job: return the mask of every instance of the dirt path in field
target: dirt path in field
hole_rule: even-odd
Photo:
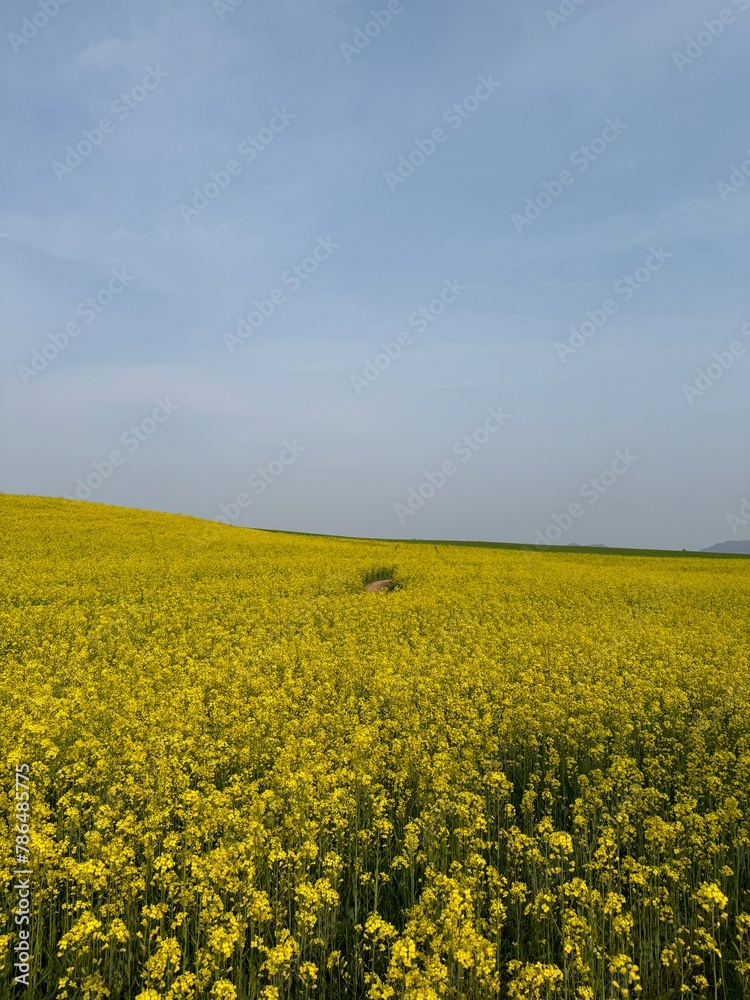
[[[393,581],[389,579],[379,580],[373,581],[365,585],[364,591],[370,593],[378,593],[392,591],[394,587]]]

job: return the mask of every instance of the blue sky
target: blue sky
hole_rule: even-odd
[[[750,0],[711,5],[690,0],[472,3],[324,0],[309,6],[264,0],[102,3],[25,2],[2,11],[5,152],[0,219],[5,337],[0,348],[2,489],[187,513],[253,526],[367,536],[502,540],[693,548],[750,535],[750,519],[727,521],[749,495],[747,390],[750,361],[747,236],[750,219],[750,135],[744,111]]]

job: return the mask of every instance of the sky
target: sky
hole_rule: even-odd
[[[747,386],[750,362],[747,238],[750,215],[750,134],[746,112],[746,55],[750,33],[750,0],[585,0],[484,2],[319,0],[313,6],[279,0],[99,0],[25,0],[2,9],[3,179],[0,201],[3,337],[0,346],[0,490],[191,514],[236,525],[366,537],[457,539],[689,549],[750,537]]]

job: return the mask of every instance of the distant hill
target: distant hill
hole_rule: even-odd
[[[718,552],[738,554],[746,554],[750,555],[750,541],[741,541],[731,541],[723,542],[702,550],[705,552]]]

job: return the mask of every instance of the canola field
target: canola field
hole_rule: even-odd
[[[183,517],[57,500],[3,496],[0,570],[2,670],[0,684],[1,997],[133,1000],[592,1000],[705,998],[731,1000],[750,997],[750,561],[737,558],[626,556],[329,539],[232,528]],[[394,571],[399,587],[390,594],[363,594],[363,582],[380,569]],[[26,955],[27,978],[14,983]]]

